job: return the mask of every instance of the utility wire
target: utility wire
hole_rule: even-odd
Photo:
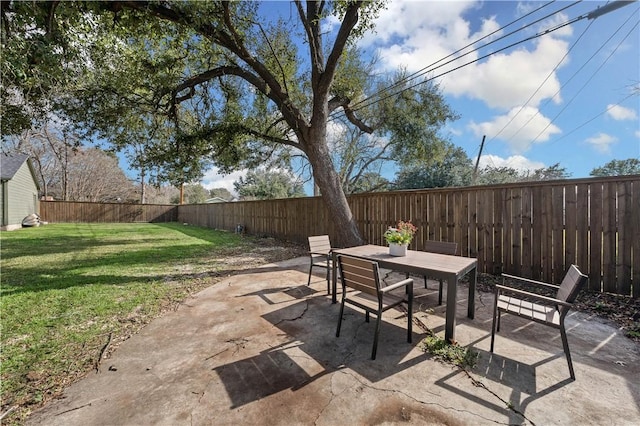
[[[385,96],[379,98],[379,95],[404,84],[426,74],[460,59],[466,56],[512,35],[580,3],[583,0],[579,0],[554,12],[536,20],[518,29],[467,52],[462,55],[449,60],[433,68],[433,66],[452,56],[481,41],[490,36],[490,35],[485,36],[478,40],[437,61],[384,89],[354,104],[351,109],[356,111],[397,95],[405,91],[410,90],[420,85],[471,64],[530,40],[537,38],[571,24],[587,17],[587,13],[557,26],[531,36],[461,65],[442,73],[419,82],[408,87],[404,87]],[[541,7],[508,24],[500,29],[490,34],[493,34],[503,29],[541,9],[552,3],[547,3]],[[330,121],[345,115],[344,110],[331,114]]]
[[[519,44],[535,39],[572,24],[586,17],[585,15],[573,19],[557,26],[536,34],[492,52],[477,58],[473,60],[431,77],[398,91],[390,94],[359,108],[353,110],[360,109],[372,104],[382,101],[406,91],[413,89],[418,86],[427,82],[443,76],[484,59],[493,55],[509,49]]]
[[[528,145],[528,147],[532,145],[554,122],[567,108],[575,99],[602,68],[608,61],[622,44],[629,36],[638,26],[640,22],[636,22],[633,26],[621,41],[617,45],[614,49],[600,65],[591,75],[583,85],[578,91],[553,118],[547,125]],[[630,14],[629,16],[623,25],[624,26],[634,14]],[[616,32],[622,28],[621,25]]]
[[[593,24],[596,21],[591,21],[576,40],[569,48],[565,54],[558,63],[542,82],[529,98],[500,130],[487,141],[490,142],[497,138],[515,119],[532,100],[534,97],[541,89],[561,65],[582,38]],[[510,137],[515,137],[537,114],[532,117],[514,134]],[[553,99],[559,92],[559,89],[554,95],[549,98],[549,100]],[[570,81],[573,76],[568,80]]]
[[[572,130],[566,134],[551,142],[551,143],[555,143],[565,138],[574,133],[585,126],[601,116],[605,114],[610,110],[617,106],[620,106],[623,102],[632,97],[637,95],[637,93],[631,93],[619,101],[618,103],[610,105],[603,111],[596,115],[591,118]]]
[[[388,86],[371,95],[370,96],[355,103],[351,108],[356,108],[362,104],[381,94],[423,75],[451,62],[449,61],[435,68],[431,68],[439,63],[460,53],[466,49],[486,39],[518,22],[548,6],[554,3],[556,0],[548,2],[502,27],[474,41],[444,57],[432,63]],[[558,13],[578,3],[583,0],[579,0],[571,5],[561,9],[538,20],[524,26],[517,30],[496,39],[464,54],[464,55],[457,57],[451,61],[456,60],[498,41],[505,38],[534,24],[541,20]]]

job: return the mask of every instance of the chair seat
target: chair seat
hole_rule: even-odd
[[[378,308],[378,301],[377,297],[360,291],[347,291],[347,302],[352,304],[361,305],[361,309],[368,309],[375,312]],[[406,298],[397,296],[392,294],[385,294],[382,300],[382,310],[385,311],[402,303],[407,301]]]
[[[560,327],[560,315],[558,311],[555,307],[534,303],[505,295],[499,295],[497,302],[497,308],[501,311],[509,313],[543,323]]]

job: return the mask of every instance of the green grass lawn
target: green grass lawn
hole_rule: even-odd
[[[227,232],[176,224],[57,224],[2,233],[0,253],[1,377],[1,413],[14,409],[2,422],[21,423],[34,406],[59,394],[65,386],[95,368],[106,345],[113,347],[162,311],[175,306],[190,293],[212,284],[216,273],[228,269],[223,260],[236,254],[250,252],[257,241]]]

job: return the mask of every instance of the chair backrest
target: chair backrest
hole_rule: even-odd
[[[320,253],[329,254],[331,247],[330,241],[328,235],[321,235],[319,236],[312,236],[308,237],[309,247],[310,251],[316,253]]]
[[[380,291],[378,264],[375,262],[338,254],[338,265],[343,286],[352,288],[359,291],[379,297]]]
[[[574,265],[571,265],[559,287],[556,297],[558,299],[570,303],[574,302],[578,294],[587,281],[588,277],[580,272],[578,268]],[[559,311],[567,311],[568,307],[561,307]]]
[[[441,241],[427,240],[424,245],[424,251],[434,253],[451,255],[455,255],[457,250],[457,242],[445,242]]]

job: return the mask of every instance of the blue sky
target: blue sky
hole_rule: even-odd
[[[576,5],[567,1],[545,2],[489,1],[407,1],[391,0],[376,22],[376,32],[368,34],[360,41],[360,47],[369,54],[376,53],[380,58],[378,72],[392,72],[402,65],[410,72],[416,72],[494,31],[499,31],[469,50],[542,19],[535,24],[427,74],[432,77],[537,34],[545,34],[436,78],[448,103],[461,117],[443,129],[443,134],[475,160],[484,134],[486,139],[480,166],[507,166],[523,169],[534,169],[559,163],[575,178],[588,177],[591,170],[614,159],[640,158],[640,2],[635,2],[592,20],[584,19],[551,32],[546,31],[605,6],[608,2],[584,1]],[[232,190],[232,184],[243,172],[221,177],[213,168],[201,182],[206,188],[225,187]],[[280,13],[290,16],[292,6],[287,2],[272,2],[263,6],[273,15]],[[542,8],[505,29],[500,28],[541,7]],[[387,168],[385,175],[392,179],[395,171]]]

